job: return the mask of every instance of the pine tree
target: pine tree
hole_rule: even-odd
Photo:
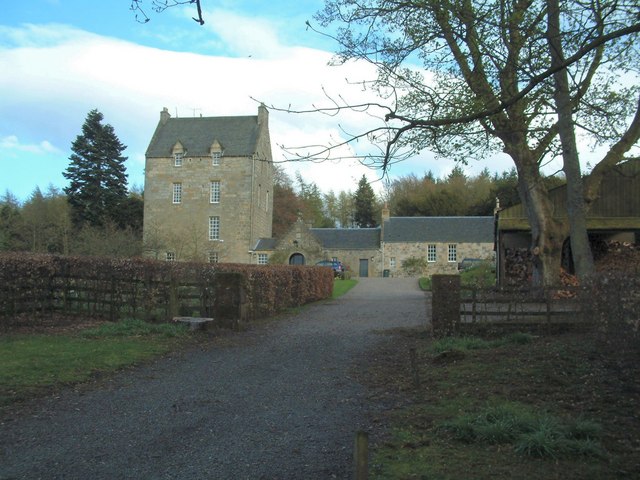
[[[358,184],[358,188],[355,194],[355,211],[354,220],[356,225],[360,228],[369,228],[376,227],[377,223],[375,217],[375,212],[376,208],[375,201],[375,194],[364,174]]]
[[[82,132],[71,145],[73,153],[69,158],[71,163],[63,175],[70,181],[70,185],[64,189],[71,207],[73,222],[77,226],[85,225],[102,226],[109,222],[121,224],[120,216],[123,203],[127,198],[127,178],[124,162],[128,159],[121,154],[126,148],[115,134],[112,125],[102,123],[104,116],[95,108],[89,112],[82,128]]]

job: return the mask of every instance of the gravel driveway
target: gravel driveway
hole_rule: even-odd
[[[118,374],[95,389],[70,390],[55,397],[37,401],[18,416],[5,418],[0,425],[0,479],[301,479],[352,478],[354,432],[368,429],[367,416],[380,407],[368,399],[366,389],[349,376],[355,365],[382,340],[376,329],[413,326],[425,323],[426,296],[418,289],[416,279],[366,278],[342,298],[306,307],[302,313],[252,327],[249,331],[235,333],[205,349],[196,349]]]

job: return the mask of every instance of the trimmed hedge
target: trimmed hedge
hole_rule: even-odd
[[[1,253],[0,258],[0,323],[5,326],[28,323],[54,315],[115,319],[135,317],[151,321],[167,321],[176,316],[191,316],[236,318],[242,321],[274,314],[283,310],[330,297],[333,286],[333,274],[329,269],[309,266],[263,266],[240,264],[219,264],[172,262],[143,259],[127,259],[99,257],[76,257],[52,255],[13,253]]]

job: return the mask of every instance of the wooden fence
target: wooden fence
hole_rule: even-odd
[[[560,290],[556,289],[538,290],[490,290],[475,288],[461,288],[459,325],[497,323],[516,326],[523,324],[531,325],[549,326],[553,324],[581,324],[585,322],[585,317],[579,299],[580,292],[576,289],[564,288]]]
[[[432,298],[432,327],[434,336],[440,337],[464,333],[470,333],[512,330],[559,330],[589,327],[593,319],[584,311],[584,291],[569,287],[560,289],[529,289],[525,290],[507,289],[485,289],[461,286],[459,275],[433,275],[432,280],[433,289]]]

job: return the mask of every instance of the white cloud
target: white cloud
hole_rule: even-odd
[[[44,140],[36,144],[22,144],[16,135],[10,135],[0,139],[0,149],[9,151],[14,150],[12,151],[27,152],[37,154],[60,153],[60,150],[54,146],[48,141]]]
[[[333,106],[337,102],[362,103],[375,99],[357,82],[373,78],[375,73],[371,64],[351,62],[341,67],[328,67],[332,53],[308,48],[284,46],[279,42],[277,32],[270,24],[215,10],[206,18],[221,40],[242,57],[233,58],[167,51],[143,46],[61,25],[28,25],[16,29],[0,28],[0,70],[11,74],[0,75],[0,91],[6,92],[0,99],[0,136],[10,145],[20,145],[18,138],[24,139],[23,150],[34,154],[52,152],[60,153],[59,161],[50,165],[66,165],[69,152],[55,149],[54,144],[68,148],[80,129],[88,111],[98,107],[127,148],[126,153],[130,185],[143,185],[144,153],[159,119],[160,110],[166,106],[174,116],[256,115],[259,100],[267,105],[300,110]],[[318,113],[292,114],[271,110],[270,127],[274,159],[282,162],[288,155],[278,147],[284,145],[289,148],[340,143],[351,133],[360,133],[380,124],[380,112],[364,113],[346,110],[336,117]],[[356,190],[359,179],[365,174],[377,191],[382,191],[381,172],[361,165],[355,159],[319,163],[284,163],[286,170],[293,177],[298,170],[307,181],[313,181],[324,191]],[[431,169],[438,176],[447,175],[454,162],[437,162],[427,152],[409,161],[391,166],[390,175],[403,175],[412,171],[419,175]],[[365,139],[342,149],[346,158],[371,148]]]
[[[225,10],[215,9],[206,14],[207,21],[204,26],[205,30],[218,37],[219,41],[233,54],[243,56],[258,58],[277,58],[286,53],[287,48],[281,45],[276,29],[270,22],[257,17],[249,18]]]
[[[45,26],[28,26],[17,32],[3,32],[15,38],[30,36],[27,46],[0,49],[0,65],[10,66],[11,74],[0,76],[0,90],[10,93],[0,100],[0,135],[7,134],[8,125],[16,125],[21,136],[26,138],[49,137],[52,143],[67,146],[79,132],[87,111],[98,107],[128,149],[131,183],[141,184],[144,153],[163,107],[180,116],[256,115],[258,104],[254,98],[267,104],[301,109],[330,104],[322,89],[347,98],[362,99],[361,87],[348,84],[345,78],[358,79],[371,74],[370,65],[351,65],[343,68],[327,67],[331,53],[308,49],[278,47],[276,39],[269,40],[282,54],[275,59],[217,57],[158,50],[57,25]],[[364,127],[362,115],[351,112],[338,118],[319,114],[295,115],[272,112],[270,128],[275,160],[281,160],[284,154],[276,145],[283,144],[292,147],[311,144],[322,145],[343,135],[338,126],[354,132]],[[330,164],[298,164],[286,167],[291,173],[298,169],[307,180],[316,182],[322,190],[353,190],[363,172],[375,180],[376,175],[364,167],[341,162]],[[48,146],[41,144],[37,147],[45,152]]]

